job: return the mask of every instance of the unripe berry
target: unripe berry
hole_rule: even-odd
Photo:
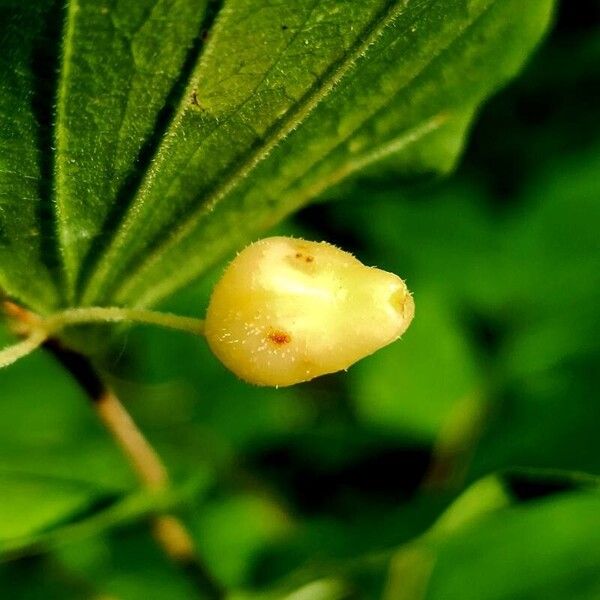
[[[360,359],[399,338],[411,322],[414,312],[413,300],[403,280],[391,273],[364,265],[349,253],[324,242],[319,243],[284,237],[270,237],[252,244],[239,253],[229,265],[213,291],[206,317],[205,332],[208,343],[215,355],[232,371],[242,379],[258,385],[285,386],[309,380],[321,375],[346,369]]]

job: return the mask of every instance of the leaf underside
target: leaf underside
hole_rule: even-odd
[[[65,304],[155,305],[202,274],[213,262],[358,171],[394,173],[399,179],[449,171],[460,152],[469,123],[481,102],[517,72],[547,27],[552,7],[552,0],[400,0],[308,0],[288,1],[230,0],[220,3],[193,0],[70,1],[65,9],[60,2],[45,0],[34,3],[3,2],[0,52],[0,285],[10,294],[43,313]]]

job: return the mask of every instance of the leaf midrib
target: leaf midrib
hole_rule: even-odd
[[[65,177],[66,169],[62,162],[66,159],[65,150],[68,144],[66,131],[63,124],[66,116],[67,88],[71,73],[72,59],[74,48],[74,40],[76,15],[80,9],[77,0],[69,0],[67,10],[67,15],[64,32],[64,40],[57,96],[57,112],[55,122],[55,134],[56,144],[54,174],[54,215],[61,266],[61,278],[66,289],[67,302],[71,303],[74,298],[74,289],[75,277],[69,264],[73,257],[68,253],[67,246],[64,213],[65,208],[61,201],[66,192],[66,184]]]

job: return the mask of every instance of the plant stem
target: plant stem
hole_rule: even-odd
[[[159,490],[168,487],[169,480],[166,468],[157,454],[134,423],[131,417],[114,393],[105,388],[95,400],[93,405],[98,416],[129,460],[139,479],[148,489]]]
[[[15,362],[19,359],[29,354],[43,344],[47,336],[42,332],[35,332],[20,342],[0,350],[0,368],[5,367]]]
[[[198,335],[204,335],[204,320],[148,310],[116,307],[87,307],[67,309],[44,318],[29,311],[9,300],[4,300],[1,305],[2,310],[11,318],[14,332],[24,337],[22,341],[4,349],[0,350],[0,368],[7,366],[28,354],[40,346],[48,339],[66,327],[72,325],[117,322],[135,322],[156,325]]]
[[[65,310],[54,314],[44,319],[43,324],[46,329],[51,332],[59,331],[67,325],[88,324],[102,322],[121,322],[126,321],[157,325],[198,335],[202,335],[204,330],[204,320],[190,317],[185,317],[168,313],[163,313],[149,310],[115,307],[84,307]]]
[[[43,344],[70,373],[87,394],[97,415],[127,457],[139,480],[149,489],[158,490],[168,487],[170,483],[167,471],[160,457],[144,436],[117,397],[103,382],[92,363],[85,356],[64,347],[55,339],[49,339]],[[169,557],[192,579],[202,598],[213,600],[223,600],[224,591],[208,572],[196,551],[193,540],[182,521],[174,515],[155,515],[153,522],[153,532],[155,539]]]

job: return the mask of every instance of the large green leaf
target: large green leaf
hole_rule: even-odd
[[[374,164],[405,177],[448,170],[456,160],[468,124],[479,103],[517,71],[546,27],[552,0],[463,0],[395,1],[303,0],[296,3],[225,0],[205,44],[200,38],[219,6],[205,12],[205,3],[188,0],[146,0],[142,2],[70,0],[66,10],[56,86],[56,112],[53,124],[36,121],[31,95],[44,81],[46,117],[51,114],[53,93],[50,68],[40,69],[31,58],[31,45],[43,20],[42,8],[7,8],[8,48],[24,37],[16,57],[2,63],[4,120],[17,111],[23,124],[19,151],[11,153],[9,165],[31,164],[32,177],[2,182],[14,205],[29,199],[30,217],[19,229],[6,219],[1,250],[11,257],[0,265],[5,288],[35,307],[50,307],[60,300],[50,280],[46,297],[32,291],[49,277],[42,265],[48,261],[68,303],[155,303],[191,281],[218,258],[347,177]],[[17,137],[7,125],[4,143]],[[49,39],[43,48],[51,57],[53,45]],[[49,22],[61,16],[58,3]],[[62,274],[57,267],[52,257],[61,257]],[[53,203],[55,224],[46,211]]]
[[[547,18],[549,2],[523,3],[486,1],[466,2],[361,2],[302,2],[291,15],[288,7],[277,5],[257,11],[255,3],[230,1],[217,24],[209,47],[195,72],[173,124],[129,212],[91,282],[86,299],[90,301],[112,295],[119,302],[147,303],[158,300],[186,283],[234,243],[275,222],[363,164],[385,143],[398,168],[412,174],[449,166],[459,148],[454,118],[462,122],[484,95],[515,71],[526,54],[524,40],[537,39]],[[440,131],[448,123],[453,136],[441,136]],[[121,285],[111,286],[116,275]]]

